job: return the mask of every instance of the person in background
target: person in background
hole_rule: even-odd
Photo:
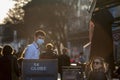
[[[85,64],[85,57],[83,52],[80,52],[79,55],[79,63],[83,64],[84,62]]]
[[[34,39],[33,43],[27,46],[24,52],[25,52],[24,55],[24,59],[39,59],[39,57],[41,50],[40,52],[41,48],[39,47],[41,47],[44,42],[44,41],[46,34],[45,32],[41,30],[36,30],[38,31],[35,31],[34,35]]]
[[[48,44],[47,42],[46,47],[45,53],[40,54],[40,59],[57,59],[58,57],[54,50],[52,49],[54,48],[53,44],[49,43]]]
[[[65,66],[70,66],[70,58],[67,53],[68,53],[68,49],[67,48],[63,48],[65,49],[62,49],[62,54],[58,56],[58,70],[60,74],[61,78],[61,80],[62,80],[62,75],[63,71],[62,73],[62,67]]]
[[[85,71],[85,65],[86,67],[85,61],[85,57],[83,52],[80,52],[78,57],[78,61],[77,65],[80,66],[81,66],[81,67],[80,71],[83,76],[83,72]]]
[[[2,57],[0,57],[0,80],[18,80],[20,75],[19,72],[19,68],[17,60],[17,58],[13,56],[13,52],[14,52],[13,48],[9,45],[5,45],[2,50]]]
[[[88,80],[106,80],[110,79],[110,77],[108,71],[108,64],[105,63],[103,58],[101,57],[95,57],[92,61],[90,65],[90,72],[88,78]]]

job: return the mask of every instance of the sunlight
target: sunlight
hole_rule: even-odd
[[[0,24],[2,24],[4,20],[5,17],[7,17],[7,13],[9,10],[10,9],[14,7],[14,3],[16,3],[12,0],[0,0]]]

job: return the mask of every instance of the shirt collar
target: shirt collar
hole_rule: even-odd
[[[33,46],[34,45],[36,49],[39,49],[39,47],[36,42],[33,42]]]

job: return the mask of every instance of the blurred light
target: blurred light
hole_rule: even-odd
[[[86,5],[84,5],[82,6],[81,7],[82,10],[87,10],[88,8],[88,6]]]
[[[71,66],[77,66],[77,64],[75,63],[71,63]]]
[[[11,0],[0,0],[0,24],[3,24],[4,18],[8,17],[7,16],[7,14],[9,10],[10,9],[14,7],[15,2]]]

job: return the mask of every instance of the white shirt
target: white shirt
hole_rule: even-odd
[[[34,41],[32,44],[28,45],[24,54],[24,59],[39,59],[40,51],[38,46]]]

